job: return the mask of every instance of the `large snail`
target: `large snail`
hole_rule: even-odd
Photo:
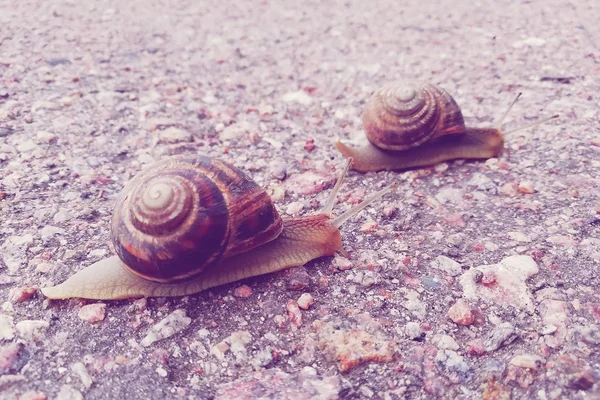
[[[485,159],[498,156],[502,152],[504,145],[504,137],[500,130],[501,124],[518,96],[493,128],[478,128],[466,127],[461,110],[453,97],[444,90],[432,84],[412,84],[400,82],[394,82],[385,85],[375,92],[365,105],[363,117],[363,125],[369,143],[359,148],[350,147],[339,141],[335,145],[343,155],[354,159],[353,169],[361,172],[404,169],[428,166],[455,159]],[[546,121],[545,120],[515,129],[511,132],[531,127]],[[559,117],[556,115],[547,119]]]
[[[347,163],[326,203],[317,214],[303,217],[281,218],[266,192],[239,169],[224,162],[202,156],[174,156],[161,161],[149,167],[136,176],[126,185],[117,201],[112,220],[112,236],[117,255],[101,260],[78,272],[59,285],[42,289],[43,294],[52,299],[61,299],[74,297],[96,299],[116,299],[158,296],[182,296],[196,293],[209,288],[307,263],[310,260],[342,251],[340,225],[374,201],[393,189],[389,185],[336,218],[331,213],[338,190],[351,162]]]

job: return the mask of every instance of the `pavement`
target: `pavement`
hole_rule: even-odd
[[[377,1],[236,1],[53,1],[0,2],[0,399],[434,399],[600,399],[600,78],[600,8],[595,1]],[[91,263],[114,254],[110,236],[110,220],[116,198],[126,182],[147,165],[173,154],[203,154],[233,163],[266,189],[283,217],[314,214],[324,202],[345,162],[335,148],[336,139],[358,144],[363,138],[361,115],[365,102],[377,87],[394,80],[418,80],[440,85],[455,97],[469,126],[490,127],[519,92],[523,93],[502,127],[507,131],[557,113],[561,117],[534,128],[506,134],[506,148],[499,157],[483,161],[453,161],[421,169],[360,174],[350,171],[333,211],[339,214],[378,189],[396,182],[399,188],[342,225],[342,242],[349,256],[323,257],[289,270],[237,282],[185,297],[108,301],[46,299],[38,289],[58,283]]]

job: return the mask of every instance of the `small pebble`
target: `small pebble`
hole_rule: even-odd
[[[361,385],[359,388],[360,393],[361,393],[364,398],[372,398],[375,394],[372,389],[365,385]]]
[[[383,213],[387,218],[391,218],[392,217],[396,214],[397,208],[396,206],[388,205],[390,206],[385,206],[383,209]]]
[[[482,339],[478,338],[467,342],[466,349],[467,354],[471,356],[480,356],[485,354],[486,352],[484,343]]]
[[[515,241],[524,243],[531,242],[531,238],[525,234],[521,232],[507,232],[508,236],[510,239]]]
[[[229,337],[227,337],[224,341],[229,345],[229,349],[234,356],[237,362],[242,362],[247,361],[247,350],[246,346],[252,341],[252,336],[249,331],[242,330],[233,332]]]
[[[271,175],[275,178],[280,180],[284,180],[285,179],[287,175],[286,163],[280,160],[274,160],[269,163],[269,168]]]
[[[377,222],[369,218],[366,222],[361,225],[360,230],[362,232],[373,232],[377,229],[378,225]]]
[[[0,376],[7,373],[13,373],[19,371],[22,366],[27,362],[28,354],[26,351],[23,351],[25,347],[24,344],[13,342],[0,347]]]
[[[63,223],[69,220],[70,219],[69,210],[65,208],[60,208],[58,212],[54,215],[53,220],[53,222],[58,224]]]
[[[333,264],[337,269],[341,271],[345,271],[351,269],[352,267],[352,262],[348,259],[344,257],[337,254],[336,253],[333,260]]]
[[[93,382],[92,378],[89,374],[84,364],[80,362],[75,362],[77,363],[73,364],[72,369],[73,373],[79,378],[86,389],[90,388]]]
[[[93,249],[95,250],[91,250],[88,254],[89,258],[96,259],[98,259],[104,257],[107,253],[106,249]]]
[[[191,133],[179,128],[173,127],[169,127],[163,131],[159,131],[158,136],[158,143],[168,143],[172,144],[184,142],[188,142],[192,141],[192,137]]]
[[[329,356],[338,361],[338,369],[342,372],[346,372],[360,365],[372,362],[383,363],[393,361],[395,352],[399,350],[395,341],[387,339],[385,334],[380,331],[376,325],[369,323],[369,332],[359,328],[346,328],[334,322],[325,322],[320,319],[318,326],[318,334],[319,336],[318,347],[326,356]]]
[[[47,395],[45,393],[38,391],[33,390],[29,390],[21,394],[18,399],[21,400],[45,400],[47,399]]]
[[[475,319],[474,315],[468,303],[462,299],[458,299],[450,308],[448,311],[448,315],[452,321],[458,324],[467,326],[472,324]]]
[[[289,204],[286,208],[286,214],[294,216],[299,214],[304,208],[304,203],[300,201],[294,201]]]
[[[64,235],[65,231],[63,228],[47,225],[40,230],[42,240],[46,241],[50,239],[56,235]]]
[[[419,338],[423,335],[423,331],[420,324],[416,322],[412,321],[406,323],[406,325],[404,329],[405,333],[409,339],[414,340]]]
[[[512,324],[508,322],[504,322],[495,327],[490,333],[485,343],[485,351],[490,352],[497,350],[501,347],[505,346],[513,342],[517,337],[515,328]]]
[[[313,303],[313,298],[311,294],[307,293],[303,293],[299,298],[297,302],[299,307],[304,310],[308,310],[309,308]]]
[[[17,331],[22,338],[35,341],[43,339],[45,337],[47,328],[49,327],[49,323],[45,321],[41,320],[24,320],[16,324]]]
[[[103,321],[105,317],[106,304],[102,303],[96,303],[90,304],[84,306],[80,309],[78,313],[78,317],[82,320],[92,323]]]
[[[234,140],[243,138],[247,134],[249,134],[257,131],[257,127],[245,121],[240,121],[229,126],[223,129],[223,130],[220,134],[220,138],[223,140]]]
[[[14,333],[13,317],[6,315],[0,314],[0,340],[10,340],[14,337]]]
[[[252,292],[252,288],[246,285],[242,285],[236,288],[235,288],[233,292],[233,296],[240,298],[246,298],[251,296],[253,291]]]
[[[519,188],[518,184],[511,182],[503,184],[500,189],[500,193],[508,197],[514,197],[518,194],[519,190]]]
[[[439,335],[435,335],[432,339],[432,344],[433,344],[437,347],[442,350],[451,350],[455,351],[459,349],[460,348],[458,344],[455,340],[455,339],[448,335],[443,335],[437,334]]]
[[[35,149],[38,147],[36,143],[32,140],[26,140],[21,142],[21,143],[17,145],[17,149],[20,153],[24,153]]]
[[[534,47],[538,47],[543,46],[546,44],[546,40],[542,38],[530,36],[524,39],[521,39],[513,42],[512,45],[515,48],[521,48],[527,46]]]
[[[31,298],[36,291],[36,289],[32,287],[21,287],[23,288],[18,288],[14,290],[13,290],[12,294],[11,299],[14,302],[22,302],[27,300]]]
[[[523,355],[517,355],[511,359],[510,364],[523,368],[527,368],[532,370],[536,370],[540,368],[543,364],[545,362],[544,359],[536,355],[525,354]]]
[[[261,116],[265,116],[273,114],[275,110],[273,106],[269,104],[267,104],[261,103],[258,108],[258,111]]]
[[[311,279],[310,276],[304,267],[294,267],[286,270],[286,285],[289,290],[303,291],[309,287],[311,283]]]
[[[546,325],[539,330],[540,335],[548,335],[552,334],[558,330],[557,326],[553,325]]]
[[[52,143],[56,141],[57,137],[55,134],[45,131],[38,131],[36,135],[37,139],[39,142],[47,144]]]
[[[365,287],[369,287],[373,286],[377,284],[381,281],[381,276],[379,273],[369,270],[360,270],[356,272],[352,280],[355,283]]]
[[[518,186],[518,190],[520,193],[527,194],[533,194],[534,192],[534,188],[533,183],[532,183],[528,181],[521,181]]]
[[[504,307],[509,306],[534,312],[535,308],[530,290],[527,284],[527,280],[539,272],[539,267],[532,257],[524,255],[512,255],[503,259],[497,264],[480,266],[466,270],[458,280],[463,288],[463,297],[467,300],[477,300],[481,299],[485,301],[500,304]]]
[[[288,316],[291,322],[299,328],[302,324],[302,316],[297,302],[293,300],[288,300],[287,307]]]
[[[431,267],[437,269],[441,270],[447,273],[451,276],[458,276],[463,272],[460,264],[454,260],[448,257],[444,256],[437,256],[431,263]]]
[[[143,347],[147,347],[160,340],[170,337],[186,328],[191,322],[191,318],[187,317],[186,311],[182,309],[179,309],[174,311],[158,323],[151,327],[147,334],[140,343]]]
[[[289,92],[283,95],[282,98],[283,101],[289,103],[294,103],[292,102],[298,103],[304,105],[309,105],[312,103],[312,99],[305,91],[299,90],[301,91],[293,92]]]
[[[56,400],[84,400],[83,396],[80,391],[76,389],[70,385],[66,384],[62,385],[57,397],[56,396]]]
[[[339,376],[334,375],[330,376],[311,372],[309,367],[302,368],[300,372],[288,373],[274,366],[273,368],[260,368],[252,373],[242,374],[235,380],[228,379],[216,386],[216,394],[214,398],[219,400],[232,399],[295,399],[299,400],[318,399],[340,399],[344,397],[341,380]]]
[[[211,347],[210,352],[211,355],[215,356],[218,360],[223,361],[225,358],[225,354],[229,349],[229,345],[224,341],[218,343]]]
[[[286,325],[286,320],[284,316],[282,315],[275,315],[273,319],[276,325],[280,328],[284,328]]]

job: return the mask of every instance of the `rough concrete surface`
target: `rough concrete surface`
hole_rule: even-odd
[[[156,399],[160,398],[393,399],[600,399],[600,176],[600,8],[597,1],[302,1],[78,1],[2,0],[0,8],[0,399]],[[382,186],[398,182],[398,191],[371,206],[342,227],[343,243],[350,256],[323,257],[298,268],[227,285],[187,297],[114,301],[48,300],[37,289],[61,282],[73,272],[113,253],[109,230],[113,204],[124,183],[145,166],[168,155],[201,153],[235,163],[269,191],[282,215],[309,215],[323,203],[344,163],[333,142],[357,142],[362,136],[361,111],[370,94],[384,83],[400,79],[428,81],[442,86],[454,96],[470,126],[491,126],[519,91],[524,93],[505,121],[506,131],[558,113],[561,119],[507,135],[503,155],[486,161],[456,161],[410,171],[349,174],[334,210],[338,214]]]

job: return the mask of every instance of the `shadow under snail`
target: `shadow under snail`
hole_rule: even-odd
[[[147,168],[133,178],[124,188],[116,203],[111,226],[112,239],[117,255],[103,259],[76,273],[58,286],[42,288],[42,294],[52,299],[78,298],[101,299],[117,299],[159,296],[183,296],[250,277],[266,274],[301,265],[320,257],[342,252],[340,226],[371,203],[394,189],[394,184],[384,188],[337,217],[332,217],[332,209],[343,179],[352,161],[348,161],[331,194],[322,209],[314,215],[297,217],[280,217],[266,191],[239,169],[227,163],[202,156],[175,156],[163,160]]]
[[[506,116],[519,97],[520,93],[495,125],[490,128],[480,128],[466,127],[461,110],[451,95],[440,87],[430,84],[411,84],[400,82],[394,82],[385,85],[376,91],[366,103],[363,115],[363,126],[369,143],[361,147],[351,147],[339,141],[335,145],[345,157],[354,159],[352,168],[361,172],[406,169],[429,166],[455,159],[486,159],[498,156],[502,152],[504,145],[504,138],[500,128]],[[555,115],[549,118],[518,128],[506,133],[510,133],[535,126],[559,116]]]

